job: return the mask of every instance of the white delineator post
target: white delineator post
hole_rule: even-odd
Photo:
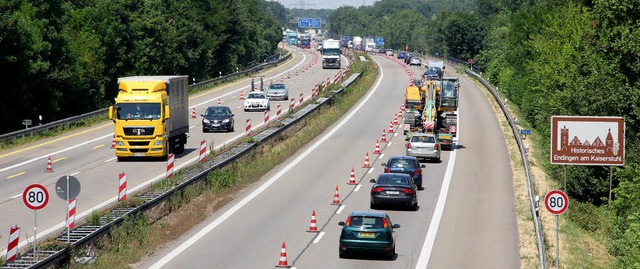
[[[126,174],[122,172],[122,173],[119,174],[119,188],[118,201],[126,201],[127,187],[127,183]]]

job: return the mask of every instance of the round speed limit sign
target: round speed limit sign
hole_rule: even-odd
[[[49,194],[46,188],[39,184],[32,184],[25,189],[23,193],[23,201],[25,205],[29,208],[33,210],[39,210],[43,208],[47,205],[49,198]]]
[[[545,197],[545,205],[548,211],[553,214],[558,215],[564,213],[568,207],[569,202],[567,195],[563,192],[559,190],[551,190]]]

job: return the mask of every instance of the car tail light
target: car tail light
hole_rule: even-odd
[[[352,218],[353,217],[349,216],[345,223],[346,226],[350,226],[350,223]]]
[[[408,148],[406,149],[412,149],[412,146],[410,142],[408,142],[406,147]]]
[[[434,150],[438,150],[439,148],[439,144],[434,144]]]
[[[404,188],[403,187],[402,192],[403,192],[407,194],[413,194],[414,192],[412,189]]]
[[[384,191],[384,188],[380,187],[375,187],[377,188],[373,188],[372,192],[373,192],[375,193]]]
[[[416,169],[416,170],[414,174],[414,176],[421,176],[422,172],[422,170],[423,169],[420,168]]]
[[[388,228],[389,226],[388,220],[385,218],[383,218],[383,228]]]
[[[386,167],[385,168],[385,173],[391,173],[391,172],[390,168]]]

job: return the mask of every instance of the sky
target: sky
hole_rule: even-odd
[[[342,6],[351,6],[358,7],[363,5],[372,5],[377,0],[321,0],[317,1],[309,0],[274,0],[279,2],[287,8],[294,8],[317,9],[336,9]]]

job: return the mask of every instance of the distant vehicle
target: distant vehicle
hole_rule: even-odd
[[[386,163],[382,163],[382,166],[385,167],[384,172],[387,173],[404,173],[409,175],[413,177],[413,181],[418,187],[418,189],[423,190],[423,179],[422,168],[425,168],[426,166],[419,163],[416,157],[406,156],[392,156]]]
[[[375,209],[382,205],[402,205],[410,207],[411,210],[418,210],[418,200],[417,193],[418,189],[411,176],[403,173],[384,173],[378,175],[377,179],[371,179],[370,183],[374,183],[371,189],[370,196],[370,208]]]
[[[388,56],[392,56],[394,55],[394,51],[390,49],[387,49],[386,51],[386,55]]]
[[[371,41],[365,43],[365,51],[369,52],[373,52],[373,51],[375,47],[375,42]]]
[[[423,75],[423,79],[426,80],[439,80],[440,78],[440,69],[436,67],[432,68],[429,68]]]
[[[207,108],[204,114],[200,115],[203,117],[202,122],[202,129],[203,133],[211,131],[223,130],[229,132],[234,132],[234,115],[231,110],[228,106],[211,106]]]
[[[402,52],[398,52],[397,57],[399,59],[404,59],[406,56],[406,52],[400,51]]]
[[[404,60],[405,64],[410,64],[411,59],[415,56],[414,55],[409,53],[406,53],[405,58],[404,56]]]
[[[412,57],[409,63],[410,66],[414,65],[418,65],[418,66],[422,65],[421,60],[420,58],[416,57]]]
[[[396,237],[394,229],[402,227],[398,224],[393,224],[390,218],[386,213],[370,211],[354,211],[349,214],[346,222],[339,222],[338,225],[343,226],[339,241],[339,258],[346,258],[352,253],[356,252],[365,253],[370,252],[379,253],[383,253],[387,259],[392,260],[395,254]]]
[[[415,132],[407,134],[408,141],[406,145],[406,155],[415,157],[433,160],[439,163],[441,159],[441,155],[440,146],[438,139],[436,135],[431,133],[426,133]]]
[[[253,92],[249,92],[245,100],[244,101],[244,111],[257,110],[270,110],[270,103],[268,98],[267,97],[265,92],[257,91],[251,91]]]
[[[311,36],[307,34],[302,34],[300,38],[300,48],[304,48],[302,49],[308,48],[306,49],[310,48],[311,42]]]
[[[273,83],[271,84],[270,84],[266,91],[267,98],[270,100],[288,100],[289,98],[289,90],[285,83]]]
[[[353,43],[353,49],[358,50],[362,50],[364,49],[363,40],[362,38],[358,36],[354,36],[352,41]]]
[[[324,41],[324,46],[322,52],[322,69],[331,68],[341,68],[341,62],[340,57],[341,53],[340,48],[340,42],[337,40],[329,39]]]
[[[297,33],[292,32],[288,34],[288,39],[289,45],[297,45]]]
[[[426,67],[430,70],[432,70],[432,68],[436,68],[433,70],[439,70],[439,77],[441,78],[444,74],[444,68],[445,70],[444,62],[442,61],[428,61]]]

